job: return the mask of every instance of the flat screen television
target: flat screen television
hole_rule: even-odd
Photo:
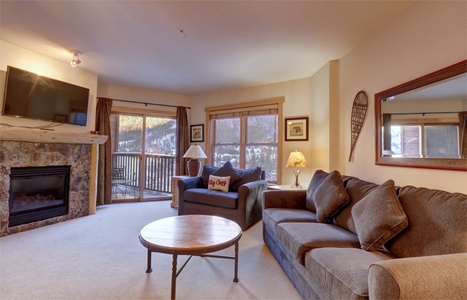
[[[8,66],[5,83],[3,107],[2,114],[6,116],[19,117],[54,122],[86,126],[89,97],[89,89],[57,80],[38,75],[31,72]]]

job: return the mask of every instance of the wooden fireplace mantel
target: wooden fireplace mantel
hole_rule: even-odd
[[[0,141],[19,141],[26,142],[49,143],[83,144],[103,144],[107,141],[108,137],[104,135],[100,135],[88,133],[81,133],[58,131],[30,128],[4,126],[0,126]]]

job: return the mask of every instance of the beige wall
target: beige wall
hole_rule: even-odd
[[[79,67],[74,68],[70,66],[69,62],[63,62],[41,55],[37,53],[0,40],[0,71],[1,75],[0,90],[0,108],[3,109],[3,94],[5,75],[8,65],[48,77],[88,88],[90,89],[90,101],[88,111],[87,127],[64,124],[54,128],[57,131],[67,131],[72,132],[87,133],[91,130],[94,130],[97,87],[97,75],[93,73],[86,71]],[[0,116],[0,122],[7,123],[13,125],[37,126],[49,124],[48,122],[24,119],[19,119],[11,117]],[[65,51],[67,55],[71,58],[69,53]]]
[[[311,168],[303,169],[300,178],[300,183],[308,183],[310,180],[315,169],[320,168],[328,169],[330,164],[329,159],[329,141],[330,137],[329,130],[329,85],[330,67],[328,63],[312,77],[269,85],[211,93],[194,96],[192,98],[192,124],[205,123],[205,107],[253,101],[277,97],[285,97],[283,112],[284,118],[291,117],[309,116],[310,120],[309,128],[310,138],[309,142],[301,141],[293,141],[283,142],[283,151],[284,155],[281,159],[282,166],[285,166],[290,152],[297,150],[303,152]],[[282,184],[292,184],[295,179],[292,170],[283,168]],[[284,126],[283,121],[280,121],[280,126]]]
[[[285,96],[284,117],[310,115],[310,142],[284,142],[282,164],[285,165],[289,152],[298,149],[304,153],[311,167],[303,171],[300,177],[302,183],[309,182],[314,170],[320,168],[327,170],[337,169],[344,174],[354,175],[366,180],[381,183],[390,178],[395,179],[397,186],[407,184],[467,193],[467,172],[393,167],[375,166],[374,94],[465,59],[467,54],[466,13],[466,2],[417,2],[377,34],[339,60],[330,62],[309,78],[256,87],[211,93],[192,97],[192,124],[205,123],[204,107],[257,100],[274,97]],[[352,161],[348,162],[350,150],[350,120],[353,101],[359,90],[364,90],[369,96],[369,105],[363,128],[355,148]],[[291,183],[294,177],[290,170],[284,168],[283,183]]]
[[[109,85],[100,83],[98,87],[98,97],[106,97],[115,99],[135,101],[145,103],[152,103],[179,106],[190,106],[190,98],[186,96],[162,92],[154,90],[116,85]],[[177,108],[154,105],[149,105],[128,103],[117,101],[115,101],[113,105],[121,106],[125,107],[145,109],[175,112]],[[191,115],[190,110],[186,111],[189,117]]]
[[[340,60],[340,104],[344,111],[340,132],[345,138],[345,143],[342,151],[348,156],[350,145],[350,121],[351,109],[354,97],[359,90],[365,90],[370,98],[368,111],[364,125],[356,146],[353,162],[347,162],[346,156],[341,162],[343,173],[351,174],[366,180],[381,183],[390,178],[394,179],[397,185],[403,185],[407,184],[467,193],[467,172],[379,166],[374,165],[375,149],[374,135],[375,130],[374,103],[374,94],[439,69],[466,59],[467,51],[467,11],[466,2],[462,1],[440,2],[432,1],[428,2],[417,2],[384,29],[375,36],[356,48]]]

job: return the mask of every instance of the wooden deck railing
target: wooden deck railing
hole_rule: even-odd
[[[145,182],[144,189],[147,189],[161,192],[170,193],[172,192],[171,179],[175,174],[175,157],[164,155],[147,153],[145,156],[145,168],[144,172],[145,178]],[[129,179],[126,184],[133,187],[139,187],[140,180],[142,155],[138,153],[116,152],[112,154],[112,166],[123,168],[127,178]]]

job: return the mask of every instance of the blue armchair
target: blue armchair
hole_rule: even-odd
[[[223,167],[219,168],[208,166],[204,166],[202,176],[194,177],[177,181],[179,192],[179,215],[196,214],[203,214],[219,216],[235,221],[244,231],[262,219],[262,192],[267,189],[267,184],[264,173],[260,167],[253,169],[234,169],[228,161]],[[228,191],[226,192],[208,189],[209,175],[222,176],[229,176],[231,179]]]

